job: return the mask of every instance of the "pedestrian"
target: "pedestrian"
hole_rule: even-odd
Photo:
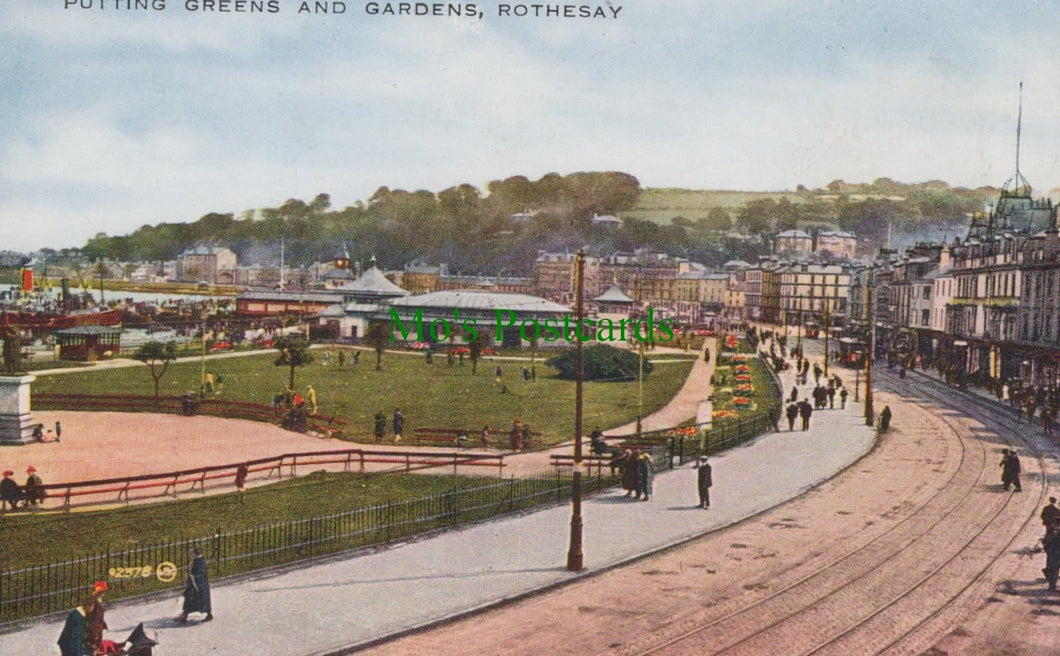
[[[889,407],[889,405],[885,405],[881,412],[879,416],[880,426],[880,431],[885,432],[889,429],[889,425],[892,417],[892,412]]]
[[[92,656],[92,652],[86,643],[87,625],[86,617],[92,609],[86,609],[84,605],[80,605],[68,613],[62,630],[57,643],[60,648],[61,656]]]
[[[1060,570],[1060,523],[1054,523],[1048,529],[1046,535],[1042,539],[1043,550],[1046,552],[1046,565],[1042,571],[1046,578],[1049,590],[1056,591],[1058,573]]]
[[[1005,491],[1008,491],[1010,485],[1015,487],[1015,492],[1022,492],[1019,476],[1021,469],[1021,464],[1014,450],[1005,449],[1003,458],[999,466],[1002,467],[1002,484]]]
[[[376,441],[377,442],[381,441],[385,435],[386,427],[386,418],[384,413],[380,410],[375,414],[374,421],[374,433]]]
[[[1041,521],[1047,532],[1051,526],[1060,521],[1060,508],[1056,507],[1057,499],[1054,497],[1049,497],[1049,503],[1045,506],[1044,506],[1040,514]]]
[[[24,496],[23,491],[15,481],[11,478],[14,474],[14,470],[7,470],[3,472],[3,478],[0,482],[0,510],[4,510],[5,504],[9,505],[12,511],[16,510],[19,502],[23,500]]]
[[[482,429],[480,435],[480,444],[483,449],[486,449],[490,447],[490,434],[488,425],[485,425]]]
[[[35,442],[43,442],[44,431],[44,427],[43,423],[38,423],[33,428],[31,436]]]
[[[85,642],[91,653],[95,654],[102,648],[103,632],[108,629],[104,616],[103,594],[109,589],[107,583],[101,580],[96,582],[93,586],[92,598],[84,606],[87,612],[85,617],[86,623],[86,631]]]
[[[353,357],[352,362],[354,366],[358,365],[361,352],[358,350],[353,352]]]
[[[24,488],[24,494],[27,505],[37,506],[46,498],[47,493],[43,486],[43,482],[41,478],[37,473],[37,469],[31,464],[27,469],[28,478]]]
[[[653,482],[654,470],[650,453],[644,452],[638,456],[636,463],[637,473],[637,498],[643,501],[649,501],[653,491]]]
[[[845,409],[846,404],[848,396],[848,390],[844,387],[840,390],[839,394],[841,402],[841,409]]]
[[[808,399],[809,398],[804,398],[799,404],[799,413],[802,420],[801,429],[806,432],[809,428],[810,420],[813,412],[813,408]]]
[[[636,455],[632,449],[625,449],[620,465],[621,471],[621,483],[622,487],[626,492],[625,496],[628,498],[633,496],[637,489],[637,480]]]
[[[402,433],[404,420],[403,415],[400,410],[396,408],[393,414],[392,425],[394,436],[394,443],[399,442],[402,438]]]
[[[54,431],[55,435],[55,440],[56,442],[60,441],[62,430],[61,422],[58,419],[55,423]]]
[[[521,451],[523,447],[523,438],[524,434],[523,429],[523,425],[519,417],[515,417],[510,433],[510,448],[514,451]]]
[[[312,414],[316,415],[318,410],[317,399],[317,395],[315,390],[312,385],[307,385],[306,389],[310,412]]]
[[[788,423],[789,431],[793,431],[795,421],[799,414],[800,410],[799,406],[795,403],[791,403],[787,406],[786,415]]]
[[[190,613],[205,613],[204,623],[213,620],[209,584],[205,559],[199,548],[194,547],[188,551],[191,561],[183,595],[183,608],[182,613],[177,619],[178,623],[186,623]]]
[[[797,386],[793,386],[790,393],[789,398],[789,403],[793,403],[797,402],[798,398],[798,391]]]
[[[1053,429],[1056,417],[1056,410],[1054,406],[1046,404],[1042,407],[1041,414],[1041,422],[1044,435],[1048,437],[1053,434]]]
[[[247,463],[241,463],[237,468],[234,479],[234,483],[240,496],[240,502],[245,503],[244,491],[245,487],[245,483],[249,472],[249,468]]]
[[[708,461],[708,457],[704,455],[700,457],[696,466],[697,472],[697,485],[699,497],[699,508],[710,508],[710,500],[709,491],[712,484],[712,468]]]
[[[344,349],[338,349],[337,359],[338,367],[341,368],[344,366],[346,357]]]
[[[830,384],[826,390],[828,402],[829,409],[834,409],[834,402],[836,393],[836,389],[834,385]]]

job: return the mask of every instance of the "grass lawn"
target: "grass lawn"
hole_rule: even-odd
[[[517,415],[548,444],[570,440],[574,418],[574,383],[556,378],[555,371],[538,361],[536,382],[524,382],[520,372],[529,362],[482,359],[476,376],[471,375],[471,365],[448,367],[444,358],[434,357],[434,365],[427,366],[423,354],[383,354],[383,371],[374,370],[375,352],[362,350],[359,366],[352,366],[348,356],[346,366],[324,365],[324,349],[313,349],[314,362],[296,371],[296,386],[303,392],[309,383],[316,389],[320,415],[336,416],[348,422],[346,437],[356,441],[372,441],[373,416],[381,409],[389,418],[398,406],[404,415],[406,436],[416,427],[466,428],[476,430],[488,424],[493,432],[508,430]],[[219,398],[267,404],[288,382],[288,368],[274,366],[275,351],[260,354],[206,360],[206,370],[223,379]],[[147,365],[40,376],[34,384],[35,393],[73,393],[152,394],[152,384]],[[637,413],[637,381],[584,384],[584,415],[586,431],[598,426],[603,430],[635,420]],[[644,415],[649,414],[667,403],[685,382],[692,363],[687,361],[662,364],[644,380]],[[176,395],[199,388],[201,364],[192,360],[172,364],[160,383],[162,395]],[[503,370],[500,384],[494,375],[498,363]]]
[[[0,563],[8,571],[31,565],[64,561],[90,554],[118,551],[143,545],[200,537],[295,519],[322,516],[393,501],[425,497],[497,482],[493,479],[462,476],[360,474],[318,472],[309,475],[247,490],[242,504],[237,493],[213,495],[195,499],[135,505],[124,508],[83,512],[34,514],[13,513],[2,517],[5,532],[19,538],[0,541]]]
[[[634,207],[627,211],[623,212],[623,216],[635,217],[668,226],[674,216],[681,216],[693,220],[706,217],[712,207],[721,207],[733,213],[749,201],[768,198],[779,201],[783,197],[794,203],[804,202],[798,193],[786,191],[768,192],[753,192],[722,190],[693,190],[666,188],[649,188],[642,191]]]

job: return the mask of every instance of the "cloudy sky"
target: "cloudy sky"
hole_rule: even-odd
[[[125,1],[77,0],[4,0],[0,9],[0,70],[6,91],[0,99],[0,249],[80,246],[94,233],[123,234],[144,224],[194,220],[208,211],[238,212],[329,192],[337,208],[368,198],[377,187],[440,190],[466,181],[482,188],[490,179],[592,170],[620,170],[636,175],[644,186],[775,190],[822,186],[836,178],[859,183],[884,176],[908,183],[938,178],[962,186],[1000,185],[1013,174],[1018,84],[1024,82],[1022,172],[1042,193],[1060,183],[1060,4],[1052,2],[810,2],[687,0],[613,0],[600,6],[620,8],[618,19],[515,18],[499,16],[495,0],[478,2],[483,18],[370,16],[363,0],[345,0],[345,14],[299,15],[299,0],[278,0],[278,14],[189,11],[184,0],[165,0],[162,10],[128,10]]]

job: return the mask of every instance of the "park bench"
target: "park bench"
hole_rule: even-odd
[[[459,429],[437,428],[416,428],[413,432],[416,438],[417,445],[426,444],[430,445],[466,447],[481,447],[481,432]],[[460,443],[457,438],[464,433],[467,437],[466,443]]]
[[[469,447],[483,448],[480,430],[470,430],[446,428],[428,428],[417,428],[413,430],[418,445],[433,445],[456,446],[460,448]],[[490,431],[490,444],[498,444],[502,447],[508,446],[509,432]],[[531,440],[538,441],[542,434],[538,431],[530,431]],[[463,444],[459,443],[458,436],[463,433],[467,435],[467,441]]]

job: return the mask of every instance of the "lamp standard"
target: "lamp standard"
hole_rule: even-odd
[[[829,331],[830,323],[828,297],[826,295],[823,300],[824,304],[822,322],[822,329],[824,333],[824,365],[823,372],[826,379],[829,377],[829,361],[830,357],[829,348]]]
[[[874,413],[871,376],[872,372],[872,364],[875,346],[875,321],[873,316],[871,274],[871,268],[866,273],[866,312],[869,323],[868,328],[865,370],[865,382],[866,386],[864,415],[866,426],[874,426]]]
[[[643,375],[644,353],[644,342],[638,341],[638,356],[639,360],[638,383],[638,409],[636,427],[636,432],[638,439],[641,437],[642,429],[643,401]]]
[[[570,527],[570,540],[566,567],[568,571],[579,571],[583,569],[581,497],[583,394],[583,353],[580,330],[583,318],[584,273],[585,249],[578,249],[576,266],[576,300],[575,369],[576,378],[575,401],[574,462],[572,479],[572,513]]]

